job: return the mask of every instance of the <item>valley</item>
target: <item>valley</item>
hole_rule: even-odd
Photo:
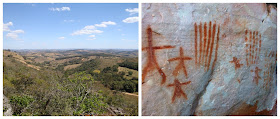
[[[10,111],[12,108],[13,115],[59,115],[64,116],[68,115],[83,116],[113,115],[134,116],[138,115],[138,50],[96,50],[91,49],[47,50],[4,50],[3,55],[3,67],[4,95],[8,101],[10,106],[6,108]]]

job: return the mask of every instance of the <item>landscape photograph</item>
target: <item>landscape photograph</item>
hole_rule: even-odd
[[[100,3],[3,3],[3,115],[6,116],[138,116],[138,3],[111,3],[102,4]]]

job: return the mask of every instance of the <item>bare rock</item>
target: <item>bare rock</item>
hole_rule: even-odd
[[[12,107],[9,102],[9,100],[4,94],[3,96],[3,104],[4,110],[3,108],[4,112],[4,116],[12,116],[13,112]]]
[[[274,6],[263,4],[142,4],[142,96],[142,114],[145,115],[276,115],[277,86],[276,79],[277,37],[277,12]]]

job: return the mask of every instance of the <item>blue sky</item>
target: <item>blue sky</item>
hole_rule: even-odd
[[[65,49],[72,48],[76,49],[80,48],[101,49],[138,49],[138,4],[129,4],[125,3],[119,4],[113,3],[111,4],[107,3],[103,4],[99,3],[84,3],[62,4],[41,3],[35,4],[25,4],[5,3],[3,6],[3,45],[4,49]]]

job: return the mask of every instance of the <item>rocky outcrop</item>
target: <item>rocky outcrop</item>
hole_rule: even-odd
[[[12,116],[13,112],[12,108],[9,102],[9,100],[4,94],[3,96],[3,104],[4,110],[3,108],[4,112],[4,116]]]
[[[274,6],[263,4],[142,4],[142,107],[142,114],[145,115],[276,115],[277,85],[276,81],[277,35],[277,12]]]
[[[123,116],[126,114],[122,113],[125,111],[124,110],[120,108],[110,107],[106,109],[114,116]]]

